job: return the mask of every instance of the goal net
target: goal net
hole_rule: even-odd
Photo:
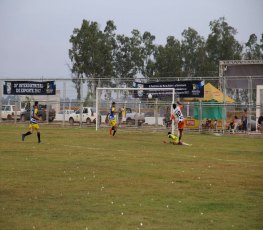
[[[96,130],[102,127],[109,127],[108,119],[108,115],[112,102],[115,102],[116,119],[119,128],[128,129],[137,128],[146,129],[169,128],[173,129],[174,125],[172,125],[170,121],[171,107],[175,100],[175,88],[96,88],[96,120],[100,122],[96,122]]]

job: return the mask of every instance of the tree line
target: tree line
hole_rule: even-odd
[[[237,33],[236,29],[228,24],[224,16],[220,18],[209,23],[210,33],[206,39],[200,35],[196,30],[190,27],[186,29],[182,32],[182,39],[180,40],[173,36],[167,36],[166,44],[160,45],[155,44],[155,36],[149,32],[142,33],[136,29],[131,30],[131,36],[116,34],[117,27],[112,20],[107,21],[105,28],[101,30],[97,22],[83,20],[80,28],[75,28],[69,40],[72,46],[69,50],[69,57],[71,61],[70,69],[77,93],[77,98],[80,99],[80,94],[81,84],[86,83],[89,90],[88,98],[93,94],[97,86],[106,86],[111,87],[123,85],[130,86],[135,79],[146,82],[152,80],[165,80],[171,78],[190,79],[193,77],[201,77],[218,76],[218,66],[220,60],[263,60],[263,32],[259,40],[255,34],[251,34],[245,44],[241,44],[235,37]]]

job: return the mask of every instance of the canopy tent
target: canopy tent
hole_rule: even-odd
[[[227,103],[232,103],[235,101],[234,100],[226,95],[225,95],[218,89],[208,82],[204,87],[204,98],[203,98],[199,100],[203,103],[196,103],[194,109],[194,118],[197,119],[226,119],[226,115],[223,104],[221,104],[225,101]]]
[[[228,96],[223,94],[220,90],[215,87],[210,83],[207,83],[204,87],[204,98],[200,100],[205,101],[213,101],[211,100],[221,103],[225,102],[224,101],[224,99],[226,103],[234,103],[234,100]]]

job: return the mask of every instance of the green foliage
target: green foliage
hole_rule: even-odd
[[[166,144],[162,142],[166,137],[166,131],[152,132],[143,131],[139,132],[119,129],[115,137],[108,136],[108,129],[102,129],[96,132],[94,128],[66,128],[41,125],[41,133],[43,144],[37,144],[36,134],[26,137],[25,143],[20,141],[21,133],[27,129],[24,125],[0,125],[0,188],[1,193],[0,200],[1,205],[0,214],[0,229],[125,229],[261,229],[263,222],[261,215],[263,206],[262,201],[262,138],[246,136],[242,137],[236,136],[191,135],[187,133],[183,138],[185,142],[193,143],[191,147]]]
[[[158,46],[157,51],[155,55],[156,61],[156,77],[161,79],[162,78],[181,76],[182,67],[181,46],[180,41],[174,38],[176,37],[170,35],[167,39],[167,44],[164,46]]]
[[[241,59],[242,47],[238,41],[235,38],[236,33],[237,33],[236,29],[232,27],[226,22],[224,17],[222,17],[217,20],[211,21],[210,23],[210,27],[211,33],[210,33],[206,42],[206,49],[208,53],[208,56],[209,62],[213,69],[217,70],[219,60],[239,60]]]
[[[150,78],[165,79],[172,77],[177,77],[186,78],[200,76],[218,76],[218,65],[220,60],[240,60],[242,57],[246,59],[263,59],[263,33],[259,44],[257,41],[257,36],[253,33],[245,45],[245,52],[242,53],[243,47],[236,39],[237,30],[233,27],[229,25],[224,17],[221,17],[217,20],[211,21],[209,25],[211,31],[207,39],[200,36],[196,30],[190,27],[182,32],[182,39],[181,41],[172,36],[168,36],[166,44],[162,45],[154,44],[155,36],[148,32],[141,33],[136,29],[131,30],[131,36],[116,34],[117,28],[112,20],[108,21],[103,31],[99,27],[97,22],[90,22],[84,19],[80,28],[75,28],[70,38],[70,42],[73,46],[69,51],[69,56],[72,64],[70,69],[73,75],[76,89],[80,99],[80,86],[83,82],[87,83],[89,90],[89,95],[94,94],[94,90],[98,85],[111,87],[123,85],[130,86],[132,81],[141,78],[144,82],[152,79]]]
[[[258,44],[257,41],[257,36],[255,34],[251,34],[247,43],[245,44],[245,48],[244,59],[253,60],[258,60],[263,59],[263,33],[262,35],[261,44]]]
[[[187,28],[189,29],[183,31],[182,36],[183,36],[182,45],[182,50],[183,68],[184,76],[188,77],[197,76],[207,76],[209,71],[207,66],[208,60],[206,53],[205,45],[205,41],[204,38],[199,35],[198,32],[191,28]]]

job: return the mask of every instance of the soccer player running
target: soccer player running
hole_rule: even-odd
[[[34,131],[35,130],[37,131],[38,143],[41,143],[40,137],[40,133],[39,128],[40,128],[38,122],[36,121],[41,119],[37,116],[38,110],[38,102],[36,101],[35,100],[34,105],[31,109],[30,114],[30,118],[29,131],[24,134],[22,134],[22,141],[24,141],[26,136],[31,135]]]
[[[110,135],[114,136],[116,134],[117,128],[117,123],[115,118],[115,114],[117,113],[115,106],[115,102],[112,102],[112,103],[109,114],[109,123],[111,127],[110,130]],[[112,132],[113,130],[113,134]]]
[[[181,140],[182,138],[184,126],[185,125],[184,121],[184,117],[181,110],[182,104],[178,102],[175,104],[173,104],[173,120],[176,116],[177,119],[179,135],[179,144],[182,144]]]

